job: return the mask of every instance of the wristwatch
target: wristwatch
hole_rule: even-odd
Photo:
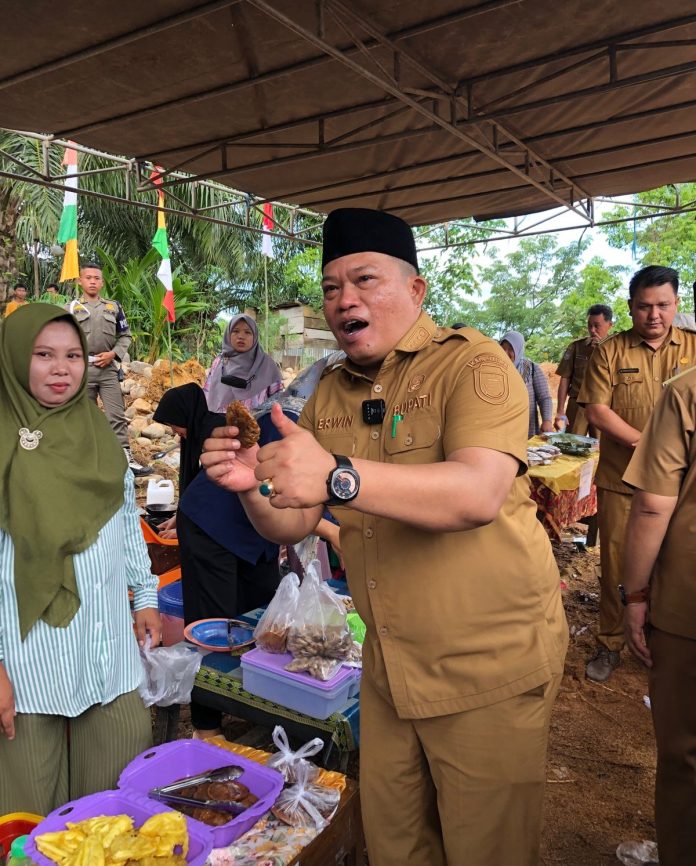
[[[630,604],[645,603],[649,602],[650,594],[650,587],[646,586],[640,590],[631,593],[627,593],[623,585],[619,585],[618,588],[621,602],[624,607]]]
[[[341,505],[353,500],[358,494],[360,486],[360,476],[347,457],[340,455],[334,455],[336,466],[329,474],[326,481],[328,496],[327,505]]]

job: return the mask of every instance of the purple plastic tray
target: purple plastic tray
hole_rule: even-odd
[[[31,861],[41,866],[56,866],[55,861],[41,854],[35,846],[35,837],[46,832],[60,831],[66,829],[66,821],[77,822],[92,817],[105,815],[110,816],[125,814],[133,818],[136,827],[140,827],[148,818],[157,813],[171,811],[168,807],[142,796],[134,791],[107,790],[71,802],[50,813],[31,833],[25,850]],[[206,861],[213,846],[213,841],[210,834],[201,830],[202,824],[187,817],[186,821],[189,835],[189,851],[187,857],[187,866],[202,866]]]
[[[213,827],[191,818],[199,833],[206,833],[216,848],[228,846],[246,832],[273,806],[284,784],[283,776],[278,772],[213,744],[197,740],[180,740],[161,745],[146,751],[132,761],[124,770],[118,780],[118,786],[128,796],[132,790],[145,797],[150,789],[167,785],[179,779],[195,775],[231,764],[238,764],[244,771],[238,780],[260,799],[255,804],[222,826]]]
[[[270,653],[258,648],[246,652],[241,659],[243,668],[249,666],[281,676],[287,679],[316,689],[320,691],[331,692],[344,684],[346,680],[354,678],[354,669],[341,665],[336,674],[327,681],[322,681],[305,672],[293,672],[285,670],[285,666],[293,660],[293,656],[289,653],[279,654]]]

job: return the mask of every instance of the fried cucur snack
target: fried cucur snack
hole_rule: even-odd
[[[239,430],[239,440],[242,448],[249,448],[258,442],[260,434],[260,429],[256,420],[247,409],[241,401],[234,401],[228,407],[226,411],[226,420],[228,425],[237,427]]]

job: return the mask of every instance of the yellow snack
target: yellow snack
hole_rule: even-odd
[[[164,812],[151,816],[141,827],[139,831],[141,835],[154,838],[157,843],[156,856],[161,857],[174,854],[174,850],[177,846],[181,847],[184,857],[188,852],[188,835],[185,817],[181,812]]]
[[[71,855],[65,862],[65,866],[106,866],[106,861],[104,847],[97,835],[92,835],[85,838],[76,852]]]
[[[71,829],[76,829],[88,836],[97,836],[102,842],[104,848],[109,848],[111,843],[114,838],[133,829],[133,820],[127,815],[120,815],[116,816],[99,816],[84,820],[75,824],[68,822],[66,826]]]
[[[72,829],[60,831],[48,832],[37,836],[35,841],[37,849],[45,856],[62,865],[80,846],[85,838],[85,834],[78,830]]]
[[[133,860],[137,860],[154,855],[156,848],[156,844],[154,839],[142,835],[137,832],[133,832],[116,836],[110,844],[107,854],[107,863],[112,864],[124,864],[128,861]]]
[[[133,821],[128,815],[98,816],[79,822],[68,822],[65,830],[41,834],[36,837],[37,850],[60,866],[186,866],[186,856],[189,844],[186,820],[183,814],[175,812],[152,815],[139,829],[135,829]],[[174,853],[177,846],[182,853]]]

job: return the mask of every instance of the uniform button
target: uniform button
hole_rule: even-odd
[[[371,437],[374,441],[375,440],[379,438],[379,431],[375,430],[374,429],[371,433]]]
[[[381,393],[383,390],[383,386],[380,384],[375,384],[373,388],[374,392],[377,393]]]
[[[411,435],[407,435],[404,441],[406,445],[409,445],[413,443],[413,439]]]
[[[370,589],[374,589],[377,585],[377,581],[375,580],[368,580],[367,583],[367,588]]]
[[[386,626],[382,626],[379,630],[380,635],[384,635],[383,636],[388,634],[388,629]]]
[[[373,529],[368,527],[369,528],[365,529],[364,534],[366,538],[372,538],[374,534],[374,533]]]
[[[657,383],[658,382],[660,381],[660,377],[659,376],[655,376],[654,379]]]

